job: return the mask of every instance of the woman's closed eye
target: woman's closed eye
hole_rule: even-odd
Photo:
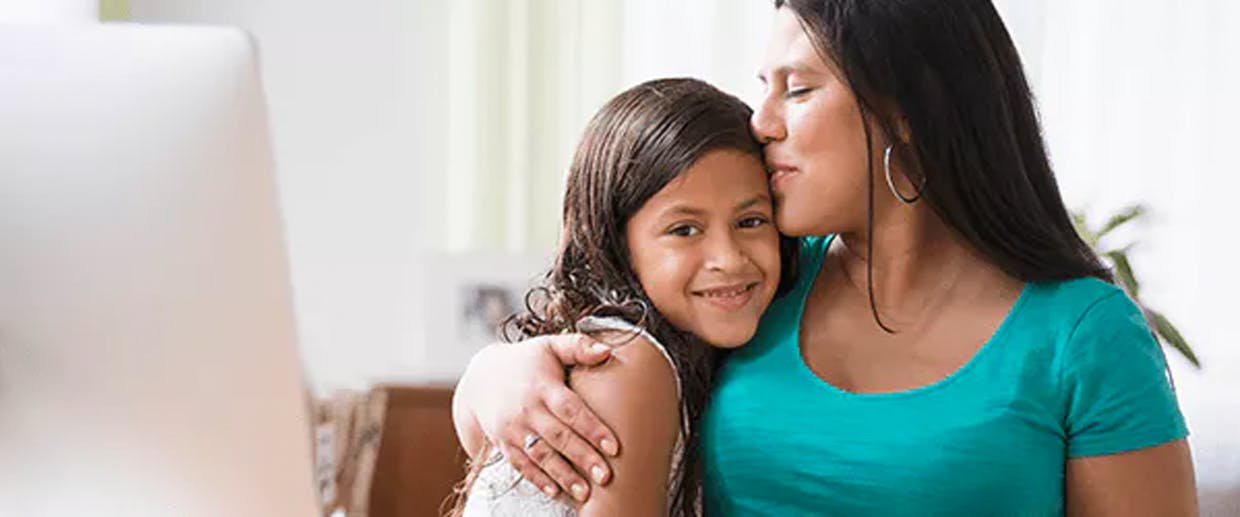
[[[793,99],[801,97],[811,92],[814,89],[810,87],[789,87],[783,96],[787,99]]]

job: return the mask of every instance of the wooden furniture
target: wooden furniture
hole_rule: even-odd
[[[452,387],[447,385],[414,386],[410,385],[382,385],[377,388],[387,391],[388,406],[370,493],[369,517],[426,517],[439,516],[455,485],[463,478],[465,455],[458,445],[451,418]]]

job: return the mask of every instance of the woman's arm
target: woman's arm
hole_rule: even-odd
[[[494,443],[524,478],[552,493],[557,493],[560,488],[586,482],[578,472],[591,472],[596,466],[601,469],[602,477],[593,479],[598,485],[610,482],[610,467],[599,451],[615,456],[620,446],[614,435],[566,384],[564,366],[597,364],[609,358],[609,349],[583,336],[563,335],[537,338],[518,343],[491,345],[475,355],[457,385],[453,399],[453,417],[458,437],[464,449],[472,456],[477,454],[487,442]],[[522,447],[526,437],[533,433],[543,438],[527,450]]]
[[[1074,458],[1067,462],[1065,485],[1066,515],[1072,517],[1117,516],[1195,516],[1198,512],[1193,469],[1189,448],[1185,439],[1149,448],[1111,455]]]
[[[583,399],[625,443],[625,451],[610,462],[615,475],[611,484],[594,488],[589,500],[582,505],[580,515],[584,517],[647,515],[666,515],[668,511],[667,487],[675,443],[679,433],[681,413],[675,374],[669,362],[656,347],[643,338],[636,338],[612,352],[613,359],[598,367],[575,369],[571,376],[571,385]],[[583,485],[569,487],[574,495],[587,488]]]
[[[1065,508],[1067,515],[1080,516],[1197,515],[1193,467],[1186,439],[1188,432],[1169,377],[1164,354],[1138,306],[1118,289],[1094,302],[1080,318],[1060,357],[1068,458],[1065,470]]]

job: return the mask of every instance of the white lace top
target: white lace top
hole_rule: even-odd
[[[510,517],[523,516],[546,517],[571,517],[577,515],[576,505],[565,493],[553,499],[540,491],[538,487],[523,478],[498,452],[489,458],[470,489],[463,513],[464,517]],[[579,323],[578,328],[585,332],[608,330],[639,333],[660,351],[676,371],[675,365],[665,347],[650,335],[624,320],[617,318],[586,318]],[[683,453],[683,435],[678,433],[673,452],[671,474],[668,481],[669,485],[676,475],[676,468]],[[677,398],[681,398],[679,376],[676,380]]]

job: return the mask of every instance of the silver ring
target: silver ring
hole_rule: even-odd
[[[525,437],[522,448],[527,451],[532,447],[539,441],[542,440],[540,436],[534,433],[530,433]]]

